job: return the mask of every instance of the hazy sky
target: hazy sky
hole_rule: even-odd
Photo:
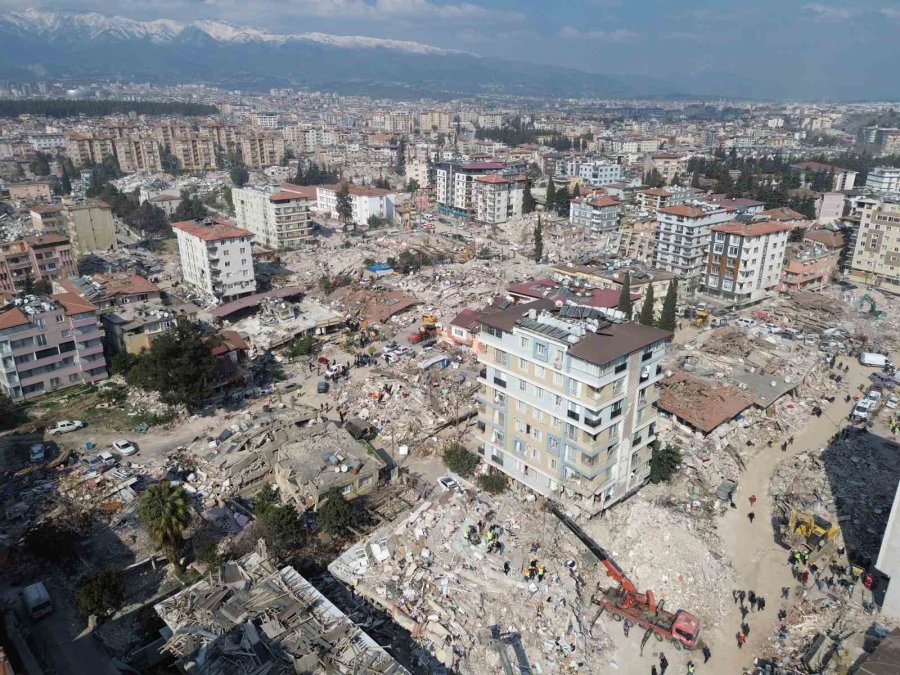
[[[866,92],[873,96],[895,89],[900,76],[900,0],[855,0],[812,2],[798,0],[257,0],[0,0],[0,10],[32,8],[90,10],[142,19],[214,19],[257,27],[280,33],[314,31],[409,39],[486,55],[567,66],[610,74],[631,74],[713,87],[754,90],[754,94],[782,97],[825,96],[834,88]]]

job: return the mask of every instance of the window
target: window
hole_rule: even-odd
[[[528,408],[527,404],[523,401],[521,400],[517,400],[517,411],[519,412],[526,413]]]
[[[41,334],[40,334],[36,336],[35,340],[35,344],[38,346],[45,346],[47,343],[47,339],[45,335]]]
[[[522,336],[521,338],[520,336],[520,347],[525,348],[527,349],[529,345],[529,339],[526,337]]]
[[[618,374],[626,370],[627,366],[627,362],[623,361],[615,367],[614,372]]]
[[[520,379],[518,381],[519,389],[522,393],[527,391],[527,382],[524,380]]]
[[[64,315],[60,314],[61,315],[56,315],[55,318],[56,323],[60,323],[64,322],[65,319]]]
[[[535,355],[546,358],[547,354],[547,345],[543,343],[535,343]]]
[[[545,377],[545,370],[543,367],[539,366],[536,365],[534,374],[536,378],[541,378],[541,379]]]
[[[525,358],[519,357],[518,361],[520,369],[526,372],[528,371],[528,362]]]

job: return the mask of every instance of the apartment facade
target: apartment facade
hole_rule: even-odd
[[[450,113],[438,111],[419,113],[419,128],[424,133],[431,131],[439,133],[450,133],[452,126],[452,118]]]
[[[779,284],[787,249],[790,226],[776,221],[749,223],[734,221],[711,227],[711,242],[708,255],[704,289],[705,293],[732,301],[735,306],[745,306],[762,300]]]
[[[469,217],[473,215],[476,208],[475,193],[475,179],[486,175],[499,174],[506,168],[502,162],[445,162],[437,165],[435,174],[436,188],[436,200],[440,211],[462,217]]]
[[[252,246],[253,234],[248,230],[237,227],[230,222],[208,219],[200,221],[184,221],[173,224],[179,248],[183,280],[189,285],[222,302],[227,302],[255,292],[256,287],[252,256]]]
[[[301,195],[287,191],[272,193],[252,187],[232,189],[236,224],[253,233],[255,242],[273,250],[294,249],[313,238],[313,224],[310,217],[310,201]]]
[[[162,167],[159,142],[153,137],[125,137],[115,139],[114,144],[116,156],[121,170],[128,173],[137,172],[162,172]]]
[[[609,324],[598,310],[556,305],[544,299],[480,315],[479,341],[486,347],[479,356],[481,389],[477,397],[480,453],[486,463],[552,500],[572,499],[591,515],[600,512],[640,488],[649,476],[650,446],[656,436],[657,402],[663,360],[672,334],[655,328],[632,323]]]
[[[23,290],[36,281],[53,281],[66,278],[76,272],[76,256],[68,238],[54,234],[42,235],[0,244],[0,291],[13,292]]]
[[[14,401],[28,400],[49,392],[85,383],[95,382],[107,378],[107,369],[103,349],[103,333],[93,305],[82,298],[67,293],[51,296],[29,296],[25,299],[18,299],[4,310],[0,310],[0,358],[3,366],[0,370],[0,389]]]
[[[529,179],[524,175],[509,176],[492,174],[475,178],[473,185],[475,208],[475,221],[490,224],[506,223],[510,218],[521,216],[524,191]]]
[[[892,292],[900,292],[900,203],[889,201],[866,199],[859,202],[860,223],[856,238],[850,270],[850,278],[855,281],[883,288]]]
[[[285,140],[283,134],[276,131],[258,131],[242,135],[240,142],[241,154],[244,164],[250,167],[265,167],[281,164],[285,155]]]
[[[689,281],[689,288],[694,288],[696,283],[704,274],[707,262],[707,252],[710,234],[710,227],[730,220],[733,214],[730,210],[714,205],[703,204],[691,205],[682,204],[658,209],[655,236],[654,267],[661,270],[672,272]]]
[[[66,135],[65,152],[76,167],[81,168],[100,163],[108,157],[115,155],[115,146],[112,138],[77,132],[73,132]]]
[[[101,201],[92,201],[84,203],[67,205],[63,213],[66,225],[66,230],[74,248],[79,255],[85,255],[93,252],[110,250],[117,246],[115,226],[110,207]]]
[[[570,175],[577,175],[592,186],[600,186],[612,184],[621,180],[622,174],[621,167],[619,164],[597,160],[586,162],[577,162],[577,171],[570,172]]]
[[[656,153],[651,155],[649,162],[645,166],[646,172],[655,168],[667,183],[671,183],[673,179],[677,175],[682,175],[686,172],[688,161],[691,155],[684,153]]]
[[[865,187],[878,192],[900,192],[900,168],[894,167],[875,167],[869,173],[866,180]]]
[[[394,220],[396,194],[388,190],[361,185],[347,184],[352,208],[352,222],[358,226],[366,225],[372,215],[390,221]],[[324,214],[333,219],[338,219],[337,206],[337,196],[342,187],[341,185],[321,185],[316,187],[316,202],[319,213]]]
[[[807,290],[812,291],[820,291],[828,285],[834,272],[837,268],[840,258],[840,250],[830,249],[818,242],[806,240],[802,243],[790,245],[787,258],[782,269],[781,279],[778,287],[779,291],[791,293]]]
[[[602,196],[592,198],[588,197],[572,199],[570,203],[570,222],[573,226],[582,228],[585,237],[590,237],[617,230],[619,218],[622,208],[622,203],[618,200]]]
[[[213,139],[192,132],[185,134],[178,134],[172,138],[170,143],[162,144],[177,158],[182,169],[189,172],[198,172],[217,169],[216,144]]]

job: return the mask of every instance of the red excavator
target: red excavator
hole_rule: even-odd
[[[686,649],[691,650],[702,646],[699,619],[685,610],[678,610],[674,613],[663,609],[664,602],[657,603],[651,590],[639,594],[633,583],[613,559],[571,519],[559,510],[555,504],[548,502],[547,507],[598,559],[605,566],[608,576],[617,581],[617,586],[604,589],[598,586],[597,593],[592,596],[592,602],[601,607],[591,626],[597,621],[604,610],[608,610],[615,621],[627,619],[646,630],[650,630],[658,641],[669,640],[676,650]]]

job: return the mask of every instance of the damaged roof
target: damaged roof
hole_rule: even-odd
[[[737,387],[719,382],[711,382],[680,372],[669,378],[663,380],[659,399],[657,404],[659,409],[676,416],[693,427],[705,433],[710,433],[720,425],[733,419],[753,404],[753,400]]]

